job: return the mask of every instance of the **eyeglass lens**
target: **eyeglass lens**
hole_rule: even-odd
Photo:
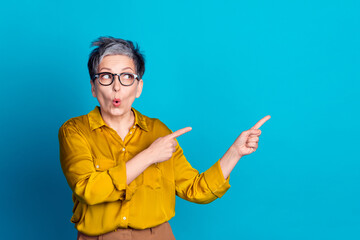
[[[110,85],[113,81],[115,73],[114,75],[110,73],[100,73],[98,78],[100,83],[103,85]],[[120,80],[121,84],[126,85],[130,85],[134,82],[135,78],[136,77],[132,74],[128,73],[121,73],[120,76]]]

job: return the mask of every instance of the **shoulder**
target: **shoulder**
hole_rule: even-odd
[[[81,116],[75,117],[68,120],[64,123],[62,125],[59,130],[59,136],[61,135],[65,136],[70,134],[77,133],[79,134],[88,131],[89,127],[89,122],[88,117],[87,115],[83,115]]]
[[[149,131],[152,132],[156,132],[159,136],[165,136],[173,132],[163,123],[163,122],[156,118],[149,118]]]
[[[139,122],[143,122],[143,126],[141,127],[145,128],[146,131],[150,133],[155,134],[159,137],[167,135],[173,132],[167,127],[165,123],[164,123],[160,120],[158,118],[154,118],[143,115],[137,111],[135,110],[138,116]]]

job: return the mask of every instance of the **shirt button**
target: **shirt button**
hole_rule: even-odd
[[[99,165],[96,165],[96,168],[99,168]]]
[[[128,132],[131,134],[132,134],[132,131]]]
[[[126,220],[126,217],[124,215],[123,220]]]
[[[123,148],[122,151],[125,151],[125,148]]]
[[[135,128],[135,126],[132,127]]]

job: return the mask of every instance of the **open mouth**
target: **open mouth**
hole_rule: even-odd
[[[115,106],[119,106],[121,102],[120,99],[114,99],[113,102],[114,107]]]

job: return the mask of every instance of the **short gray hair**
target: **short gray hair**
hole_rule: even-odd
[[[136,68],[136,73],[141,79],[145,71],[145,60],[143,54],[141,53],[137,44],[134,45],[132,41],[117,38],[109,37],[101,37],[90,44],[97,47],[90,53],[88,64],[88,68],[91,79],[94,79],[94,75],[96,75],[99,65],[102,60],[105,56],[112,55],[122,55],[127,56],[132,59]]]

